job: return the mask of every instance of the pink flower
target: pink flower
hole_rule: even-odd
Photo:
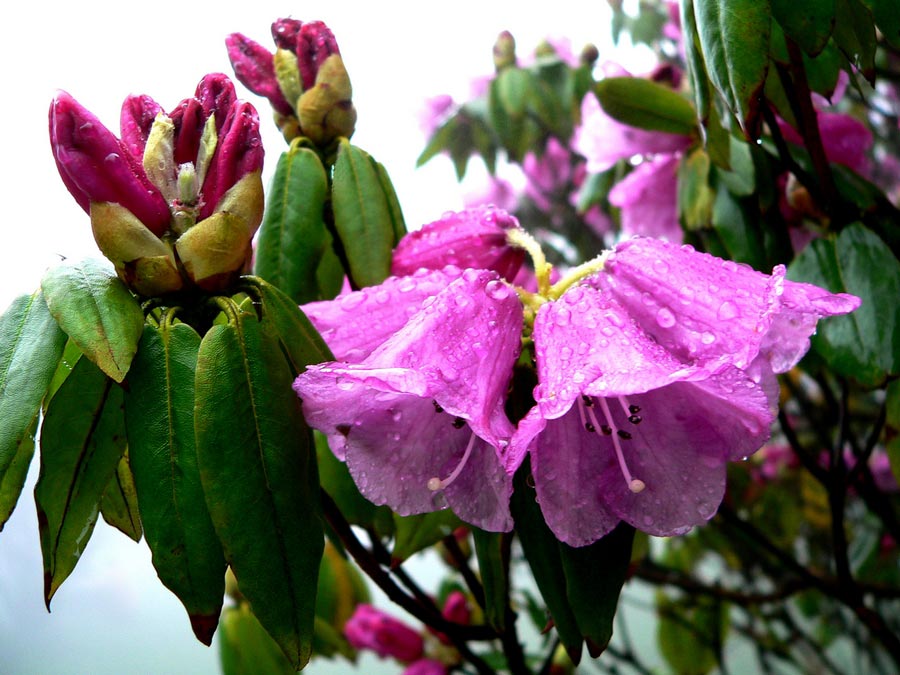
[[[768,439],[776,396],[773,373],[790,369],[807,350],[818,319],[855,310],[860,300],[845,294],[834,295],[813,285],[787,282],[781,265],[768,276],[683,246],[638,237],[618,245],[599,272],[539,309],[533,331],[538,374],[534,408],[521,420],[506,455],[507,469],[514,472],[528,452],[539,502],[547,524],[559,539],[577,547],[594,542],[623,520],[651,534],[665,536],[682,533],[713,516],[724,494],[726,463],[753,453]]]
[[[449,669],[443,663],[435,659],[420,659],[409,665],[403,672],[402,675],[447,675]]]
[[[448,212],[439,219],[403,236],[395,249],[392,262],[392,274],[400,276],[411,274],[420,268],[439,269],[449,264],[463,268],[492,269],[508,280],[512,280],[518,272],[524,259],[525,251],[507,244],[507,232],[513,228],[520,228],[516,218],[503,210],[492,206],[483,206],[458,212]]]
[[[678,217],[677,198],[677,176],[679,157],[675,155],[661,155],[643,162],[610,190],[608,197],[610,203],[621,209],[621,229],[624,234],[655,237],[678,243],[682,242],[683,234]]]
[[[356,649],[365,649],[373,651],[382,657],[391,657],[405,663],[413,662],[421,658],[423,651],[423,640],[420,634],[405,624],[373,606],[368,604],[359,604],[344,626],[344,633],[350,644]]]
[[[512,485],[499,456],[514,431],[504,411],[505,394],[520,347],[522,308],[513,290],[492,271],[450,268],[439,271],[421,271],[411,276],[394,278],[327,303],[316,303],[309,313],[314,324],[323,325],[323,315],[334,329],[323,328],[323,337],[339,357],[350,355],[352,362],[328,362],[310,367],[294,382],[309,425],[325,433],[336,456],[345,461],[361,493],[376,504],[386,504],[401,515],[435,511],[449,506],[462,519],[486,530],[506,531],[513,527],[508,503]]]

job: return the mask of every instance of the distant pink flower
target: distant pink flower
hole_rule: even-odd
[[[446,665],[435,659],[424,658],[416,661],[408,666],[401,675],[447,675],[448,669]]]
[[[655,237],[679,243],[683,240],[683,234],[678,217],[677,198],[677,174],[680,158],[676,155],[661,155],[644,161],[613,187],[608,196],[609,203],[621,209],[621,228],[623,233],[629,236],[636,235]]]
[[[526,154],[522,163],[523,172],[526,178],[525,193],[541,211],[549,211],[554,201],[571,189],[574,179],[573,154],[553,136],[548,141],[544,150],[540,156],[533,152]]]
[[[344,626],[344,633],[351,645],[356,649],[363,649],[373,651],[382,657],[391,657],[405,663],[414,662],[422,657],[424,645],[422,636],[413,629],[388,614],[369,604],[359,604]]]
[[[845,166],[866,177],[870,171],[868,154],[873,144],[872,131],[862,122],[849,114],[818,111],[817,116],[823,147],[828,160]],[[779,125],[786,140],[796,144],[803,144],[802,135],[781,119]]]

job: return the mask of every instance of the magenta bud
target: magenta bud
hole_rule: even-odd
[[[295,48],[304,91],[309,89],[315,85],[319,68],[326,59],[333,54],[340,54],[336,40],[332,32],[324,22],[318,21],[304,23],[298,34]]]
[[[290,51],[295,52],[299,33],[304,25],[302,21],[290,18],[279,18],[271,25],[271,33],[275,43],[278,48]]]
[[[392,657],[407,664],[422,657],[423,650],[423,639],[421,635],[397,619],[368,604],[359,604],[344,626],[344,633],[351,645],[356,649],[368,649],[383,657]]]
[[[468,625],[471,621],[471,612],[465,595],[459,591],[452,591],[447,597],[442,610],[443,617],[452,622],[463,625]]]
[[[120,117],[120,123],[121,141],[128,149],[132,156],[139,160],[143,157],[144,150],[151,128],[156,117],[159,113],[164,112],[162,107],[148,95],[132,95],[127,98],[123,104]]]
[[[204,201],[200,213],[200,219],[206,218],[214,212],[223,195],[244,176],[262,170],[264,152],[260,137],[258,114],[251,104],[244,102],[233,105],[224,121],[224,125],[220,131],[215,154],[202,187]]]
[[[274,71],[273,54],[261,45],[239,33],[233,33],[226,38],[226,49],[237,79],[251,91],[268,99],[273,108],[282,115],[289,116],[293,115],[293,106],[284,96],[279,85]]]
[[[158,237],[167,229],[170,218],[169,208],[162,194],[146,177],[140,162],[97,118],[67,93],[60,91],[51,103],[49,119],[51,147],[62,179],[69,191],[86,212],[90,212],[90,202],[108,202],[120,204],[131,212]]]
[[[462,268],[491,269],[510,281],[515,277],[524,259],[525,251],[507,243],[508,230],[520,227],[517,219],[506,211],[492,206],[483,206],[445,214],[442,218],[404,236],[397,245],[393,254],[392,275],[408,275],[420,268],[441,269],[447,265],[453,265]]]

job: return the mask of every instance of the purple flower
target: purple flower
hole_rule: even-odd
[[[678,219],[677,200],[677,172],[680,158],[676,155],[661,155],[644,161],[610,190],[608,197],[610,203],[621,210],[621,230],[625,234],[656,237],[680,243],[684,236]]]
[[[449,269],[390,279],[383,284],[336,299],[329,314],[326,303],[317,303],[309,315],[320,326],[325,315],[336,329],[322,333],[336,353],[351,356],[351,363],[336,361],[309,367],[294,383],[309,425],[325,433],[336,456],[345,461],[361,493],[376,504],[386,504],[401,515],[434,511],[449,506],[462,519],[486,530],[505,531],[512,527],[508,503],[512,484],[499,458],[514,430],[504,411],[506,391],[520,347],[522,308],[516,294],[493,271]],[[340,315],[350,318],[354,326],[338,329]],[[353,345],[354,332],[360,344]]]
[[[599,289],[615,298],[654,340],[686,363],[702,363],[711,370],[726,363],[745,370],[761,355],[776,373],[785,372],[796,364],[809,348],[809,337],[815,332],[817,321],[824,317],[848,313],[859,307],[859,298],[846,294],[833,294],[815,285],[786,281],[784,265],[775,266],[771,275],[760,273],[747,266],[696,251],[689,245],[682,246],[649,238],[635,238],[617,245],[595,281]]]
[[[446,665],[435,659],[426,658],[418,660],[411,664],[403,671],[402,675],[447,675],[448,669]]]
[[[571,152],[554,137],[550,137],[543,153],[540,157],[531,151],[524,157],[522,167],[526,178],[525,193],[535,204],[539,209],[545,212],[550,211],[555,195],[565,194],[574,180],[573,156]]]
[[[404,236],[398,244],[393,254],[392,275],[408,275],[420,268],[440,269],[447,265],[453,265],[463,268],[491,269],[510,281],[514,279],[522,264],[525,253],[522,249],[511,246],[507,241],[507,232],[511,229],[520,227],[517,219],[505,211],[492,206],[484,206],[456,212],[447,212],[442,218]]]
[[[94,237],[102,253],[113,262],[121,279],[140,295],[157,295],[181,289],[187,283],[212,292],[223,289],[237,276],[249,258],[251,240],[262,219],[263,199],[261,176],[263,157],[256,110],[249,104],[237,100],[231,81],[223,74],[209,74],[200,81],[193,97],[183,100],[168,116],[150,96],[131,96],[122,104],[120,140],[70,95],[60,91],[50,106],[50,142],[62,180],[77,201],[90,214]]]
[[[521,420],[506,456],[508,470],[514,471],[529,452],[538,500],[547,524],[559,539],[576,546],[589,544],[606,534],[621,520],[654,535],[680,534],[712,517],[724,494],[726,462],[750,455],[768,439],[777,393],[773,373],[788,370],[804,355],[818,318],[853,311],[860,300],[845,294],[835,295],[811,285],[786,281],[781,265],[768,276],[683,246],[638,237],[619,245],[607,258],[602,270],[538,310],[533,333],[539,381],[534,393],[536,406]]]
[[[421,658],[424,645],[422,636],[402,622],[369,604],[359,604],[344,626],[344,633],[351,645],[356,649],[367,649],[373,651],[382,657],[391,657],[408,664]]]
[[[615,299],[591,286],[574,286],[557,301],[542,306],[535,320],[534,335],[539,383],[535,390],[536,405],[520,422],[508,452],[509,470],[514,470],[529,451],[537,497],[548,526],[560,540],[574,546],[588,545],[612,530],[621,519],[652,535],[678,535],[713,516],[724,494],[727,461],[749,455],[766,441],[773,415],[764,386],[731,366],[712,376],[704,367],[687,365],[657,343]]]
[[[868,175],[870,168],[868,154],[873,144],[872,132],[865,124],[851,115],[822,111],[818,111],[816,115],[825,153],[828,160],[843,165],[864,176]],[[799,145],[803,144],[802,136],[784,121],[780,120],[779,126],[786,140]]]
[[[573,148],[587,159],[587,170],[593,174],[609,170],[619,160],[639,156],[676,153],[686,149],[690,143],[690,137],[661,132],[649,131],[629,126],[617,121],[605,113],[595,95],[589,94],[584,97],[581,108],[582,122],[573,140]]]

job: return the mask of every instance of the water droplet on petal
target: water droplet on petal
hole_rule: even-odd
[[[344,310],[351,310],[360,305],[364,301],[365,297],[363,293],[352,293],[340,297],[339,300],[340,307]]]
[[[729,320],[736,318],[740,315],[740,311],[736,304],[727,299],[726,301],[721,304],[718,310],[717,317],[720,321]]]
[[[716,337],[712,332],[706,331],[701,334],[701,342],[705,345],[710,345],[716,341]]]
[[[510,294],[510,290],[508,286],[499,280],[491,280],[486,285],[485,289],[487,294],[496,300],[505,300]]]
[[[661,307],[656,314],[656,320],[659,325],[664,328],[670,328],[675,325],[676,319],[673,313],[666,307]]]
[[[669,270],[669,264],[662,260],[658,259],[654,261],[653,266],[655,272],[661,275],[668,274]]]

